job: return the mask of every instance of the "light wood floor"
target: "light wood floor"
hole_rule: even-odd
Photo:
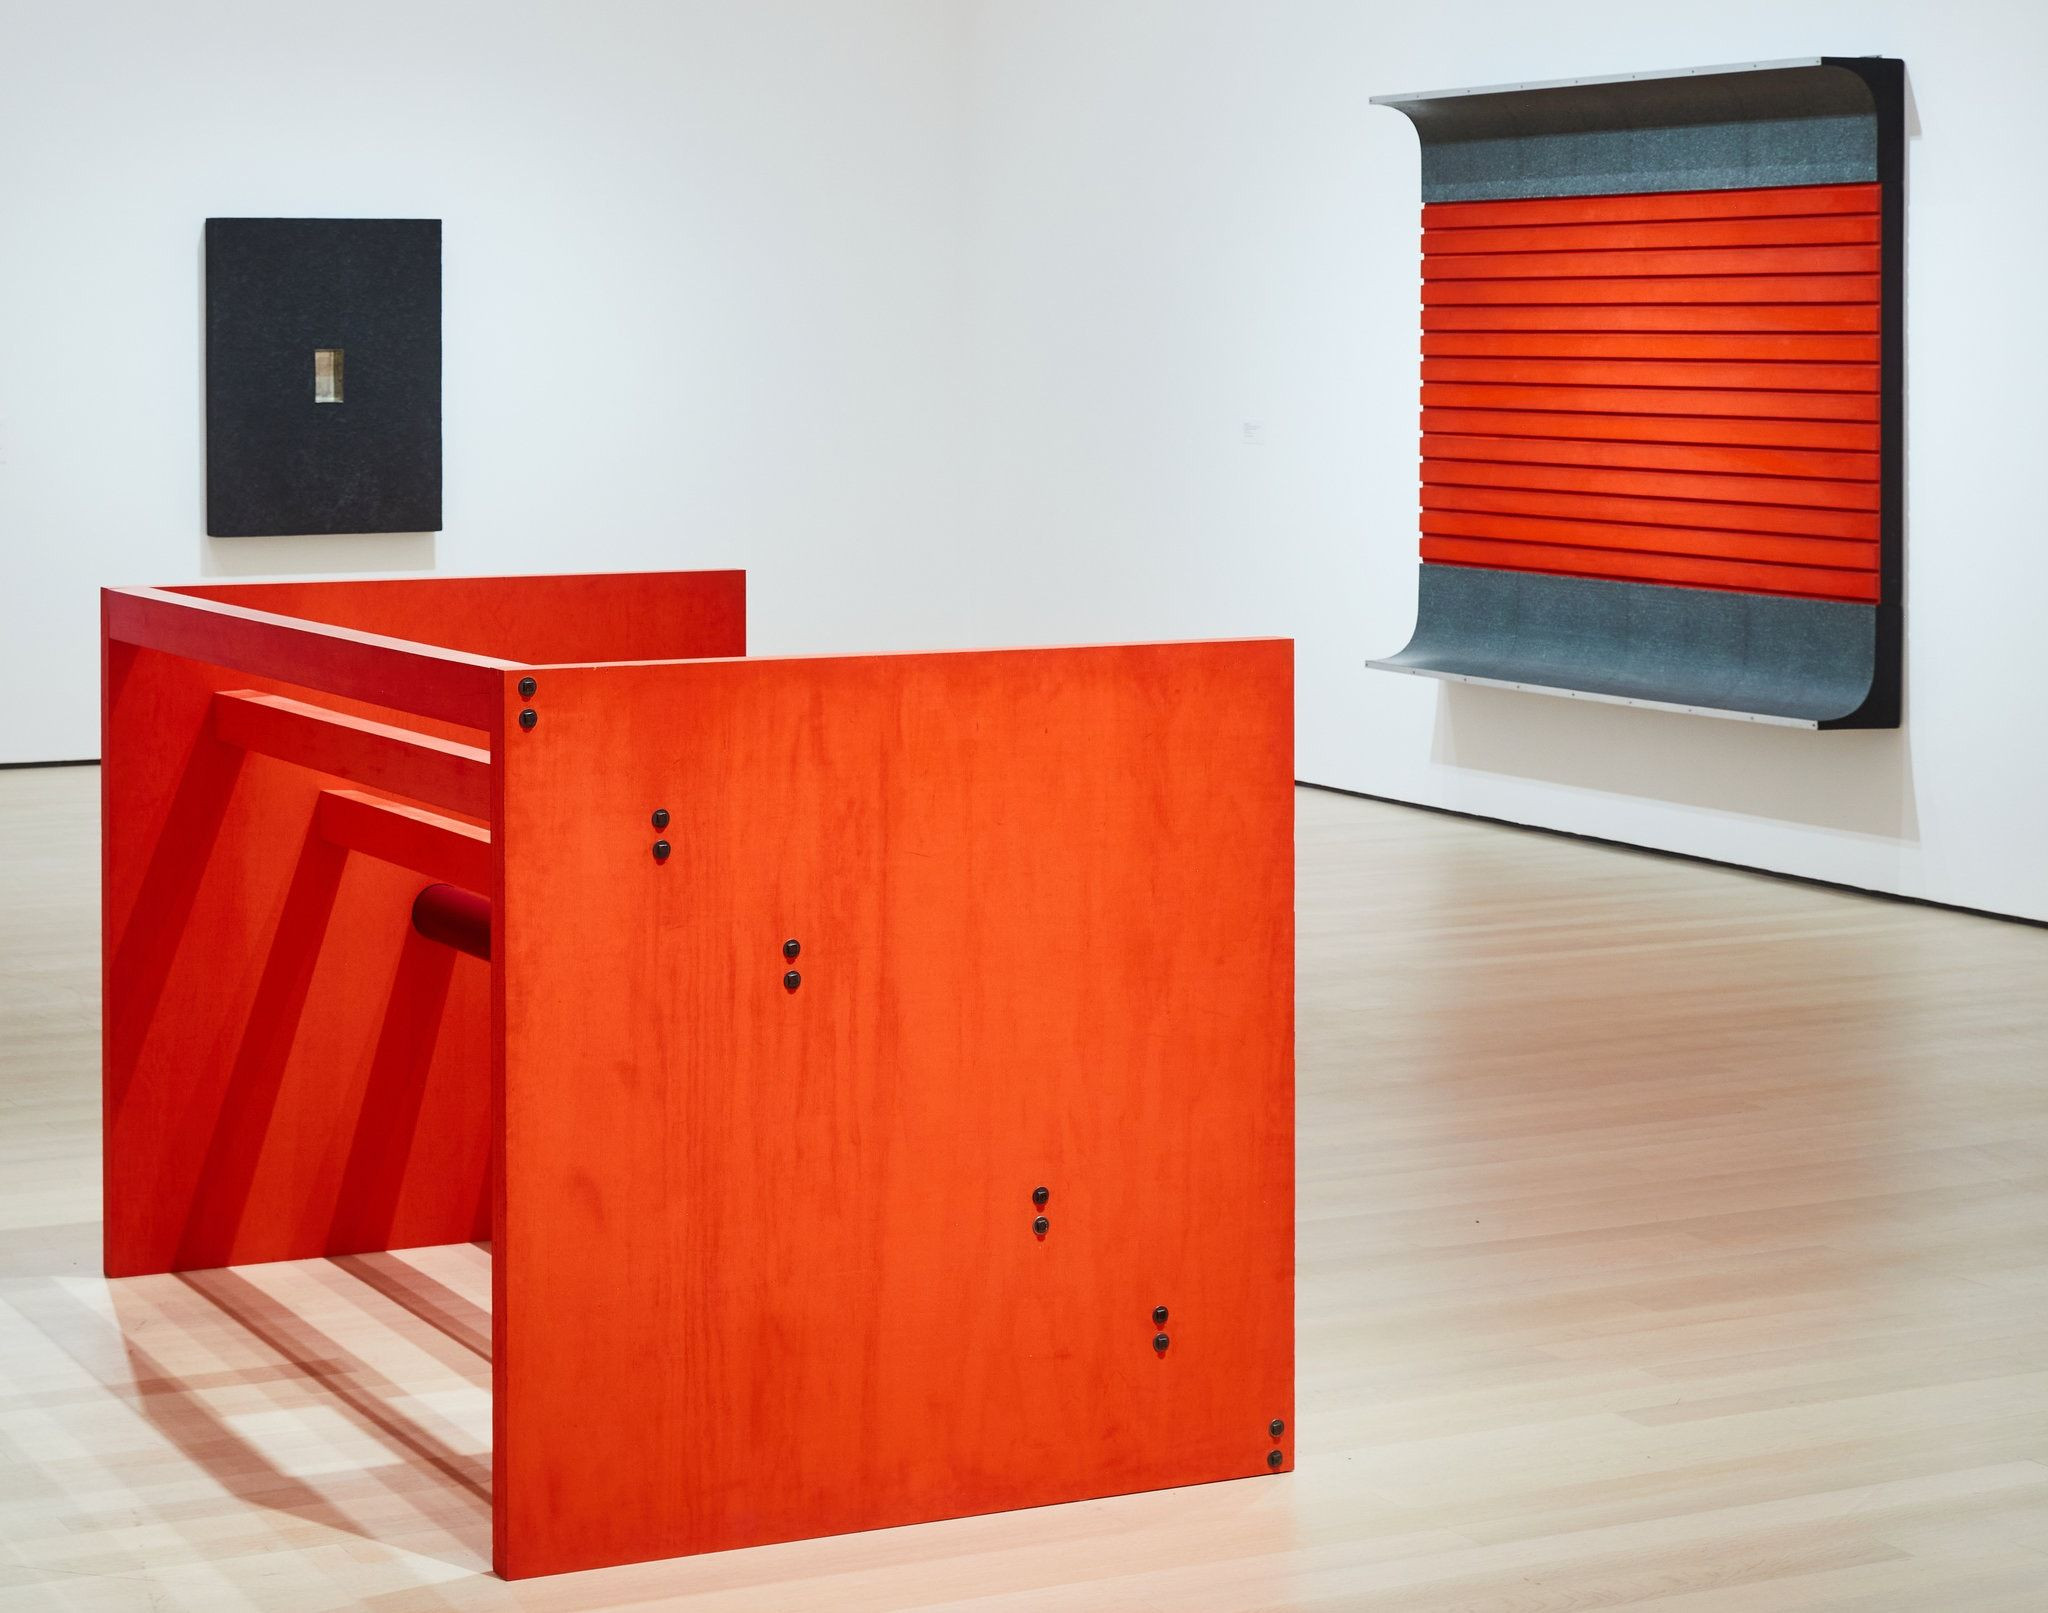
[[[488,1576],[488,1253],[470,1246],[117,1282],[98,1278],[95,769],[0,774],[0,1610],[107,1610],[835,1609],[1397,1610],[1401,1613],[1554,1613],[1558,1610],[1982,1613],[2048,1608],[2048,933],[1311,792],[1301,793],[1299,1470],[1292,1475],[505,1586]]]

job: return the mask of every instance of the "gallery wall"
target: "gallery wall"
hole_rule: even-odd
[[[210,574],[438,568],[457,572],[743,564],[752,574],[755,647],[770,652],[1279,632],[1299,640],[1299,775],[1312,782],[2045,919],[2048,867],[2032,848],[2048,781],[2048,716],[2027,682],[2048,612],[2048,561],[2031,474],[2047,432],[2042,321],[2019,283],[2047,246],[2041,209],[2015,204],[2015,176],[2048,139],[2037,83],[2048,49],[2048,13],[1993,1],[1729,0],[1707,9],[1582,0],[1544,9],[1490,0],[1411,8],[1346,0],[866,0],[305,7],[0,0],[0,475],[1,762],[94,754],[96,586]],[[1908,63],[1906,727],[1896,732],[1813,734],[1410,680],[1361,666],[1406,642],[1415,599],[1417,156],[1413,128],[1370,94],[1698,64],[1882,51]],[[446,530],[438,536],[210,541],[201,534],[200,221],[231,214],[429,215],[446,222]]]
[[[2036,847],[2048,779],[2048,707],[2032,677],[2048,617],[2048,554],[2034,469],[2048,435],[2043,319],[2017,282],[2048,246],[2041,209],[2014,203],[2015,176],[2048,144],[2048,110],[2035,89],[2048,58],[2048,12],[2026,4],[1727,0],[1711,7],[1653,7],[1632,0],[1382,6],[1342,0],[1047,0],[1030,4],[979,7],[971,103],[977,123],[970,266],[976,412],[975,524],[1005,636],[1194,634],[1287,632],[1299,640],[1299,776],[1348,789],[2036,918],[2048,918],[2048,864]],[[1424,681],[1361,667],[1407,642],[1416,594],[1418,153],[1412,126],[1369,95],[1806,55],[1884,53],[1907,62],[1906,725],[1898,731],[1820,734]]]
[[[363,0],[332,6],[213,0],[0,0],[0,681],[0,762],[97,755],[97,587],[227,574],[364,570],[518,571],[745,565],[752,575],[756,645],[785,651],[917,644],[938,626],[920,591],[959,593],[957,410],[964,16],[950,0],[668,0],[553,3]],[[200,270],[203,220],[209,216],[423,216],[444,218],[446,529],[439,535],[209,540],[204,536]]]

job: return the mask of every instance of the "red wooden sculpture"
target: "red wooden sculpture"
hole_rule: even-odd
[[[105,1268],[114,1276],[484,1238],[492,1243],[495,1563],[516,1577],[1265,1472],[1292,1465],[1292,731],[1290,646],[1280,641],[787,660],[746,659],[742,575],[700,574],[220,585],[104,594]]]

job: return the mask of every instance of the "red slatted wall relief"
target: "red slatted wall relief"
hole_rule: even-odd
[[[1863,602],[1879,600],[1879,185],[1846,185],[1431,204],[1423,208],[1422,559],[1429,561]]]

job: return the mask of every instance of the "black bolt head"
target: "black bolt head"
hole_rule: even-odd
[[[670,843],[663,838],[653,843],[652,850],[653,855],[657,861],[664,861],[669,857],[672,849]]]
[[[1152,1317],[1155,1325],[1162,1325],[1168,1320],[1169,1314],[1168,1307],[1160,1305],[1153,1308]]]
[[[1155,1335],[1153,1346],[1156,1350],[1162,1353],[1167,1350],[1170,1344],[1170,1338],[1166,1333],[1162,1332]]]
[[[671,820],[669,811],[665,808],[656,808],[651,816],[652,826],[658,830],[665,829],[669,824]]]
[[[525,730],[532,730],[537,724],[537,712],[531,708],[526,708],[521,711],[518,718],[519,726]]]
[[[1034,1188],[1031,1197],[1034,1204],[1040,1206],[1046,1204],[1049,1198],[1049,1189],[1042,1185]]]
[[[518,691],[522,698],[531,698],[537,691],[537,680],[530,675],[521,678],[518,685]]]
[[[1279,1438],[1285,1431],[1286,1425],[1284,1419],[1274,1418],[1269,1425],[1269,1432],[1272,1437]]]
[[[793,969],[786,972],[783,978],[783,983],[786,989],[793,992],[801,985],[801,974]]]
[[[801,944],[799,940],[792,938],[786,940],[782,946],[782,953],[786,959],[794,960],[801,954]]]
[[[1049,1231],[1050,1222],[1047,1217],[1040,1215],[1033,1220],[1032,1227],[1035,1234],[1042,1237]]]
[[[1284,1458],[1281,1451],[1275,1449],[1268,1452],[1267,1459],[1268,1468],[1277,1470],[1282,1464]]]

